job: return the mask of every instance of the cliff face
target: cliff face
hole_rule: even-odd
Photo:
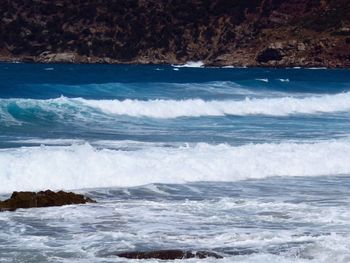
[[[189,61],[203,61],[206,65],[263,66],[309,66],[350,67],[350,0],[177,0],[2,0],[0,7],[0,61],[68,62],[135,63],[173,63],[180,64]]]

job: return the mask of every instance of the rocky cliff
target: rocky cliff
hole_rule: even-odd
[[[206,65],[223,66],[227,65],[240,66],[263,66],[350,67],[350,0],[177,0],[5,0],[1,0],[0,9],[0,61],[62,62],[87,63],[167,63],[180,64],[190,61],[203,61]]]

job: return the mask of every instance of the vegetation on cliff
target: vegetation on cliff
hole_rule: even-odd
[[[3,0],[0,6],[0,59],[7,61],[64,62],[137,63],[184,63],[188,61],[202,61],[207,65],[262,66],[313,66],[350,67],[350,2],[346,0],[197,0],[190,1],[180,0],[40,0]]]

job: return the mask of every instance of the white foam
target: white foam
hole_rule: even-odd
[[[185,64],[181,65],[172,65],[172,66],[177,68],[182,67],[197,68],[203,67],[204,65],[205,64],[201,61],[190,61]]]
[[[268,94],[269,97],[261,98],[262,97],[251,98],[244,96],[244,92],[240,95],[246,98],[242,100],[210,100],[196,99],[174,100],[169,99],[143,100],[130,99],[122,100],[89,100],[81,98],[70,98],[62,97],[54,99],[43,100],[25,99],[0,99],[1,104],[0,111],[1,122],[5,122],[9,125],[13,125],[17,121],[7,111],[7,106],[11,103],[16,104],[18,108],[26,110],[38,106],[41,110],[55,113],[57,117],[66,120],[86,120],[86,118],[102,118],[101,114],[109,118],[114,118],[114,115],[126,115],[136,117],[167,118],[188,117],[214,116],[235,115],[241,116],[252,115],[286,116],[296,114],[312,114],[342,112],[346,112],[350,111],[350,92],[331,95],[310,95],[306,97],[286,97],[286,94]],[[252,91],[251,96],[257,96]],[[238,96],[241,89],[237,89]]]
[[[259,78],[255,79],[255,80],[267,83],[270,81],[266,78]]]
[[[10,192],[16,190],[63,189],[74,189],[96,187],[129,186],[142,185],[152,183],[180,183],[192,181],[233,181],[252,178],[264,178],[270,176],[309,176],[350,174],[350,140],[339,140],[305,144],[286,143],[280,144],[251,144],[240,146],[198,144],[190,146],[173,148],[152,147],[148,146],[134,151],[126,151],[105,149],[99,150],[88,144],[67,146],[54,146],[28,147],[0,150],[0,192]]]
[[[218,101],[220,100],[205,101],[201,99],[175,100],[152,100],[144,101],[127,99],[122,101],[118,100],[94,100],[76,99],[86,106],[97,108],[106,113],[120,115],[127,115],[137,117],[143,116],[157,118],[174,118],[186,116],[197,117],[201,116],[248,115],[260,115],[283,116],[294,114],[310,114],[340,112],[350,110],[350,93],[340,93],[342,94],[317,96],[301,98],[290,97],[274,98],[257,98],[241,100],[240,101],[230,100]]]

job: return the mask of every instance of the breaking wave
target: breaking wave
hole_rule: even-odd
[[[127,115],[137,117],[170,118],[183,117],[217,116],[232,115],[237,115],[241,116],[248,115],[260,115],[283,116],[294,114],[305,114],[326,113],[346,111],[350,111],[350,93],[343,93],[341,94],[320,96],[316,97],[296,98],[290,97],[277,98],[251,99],[247,98],[239,101],[231,100],[219,100],[205,101],[201,99],[177,100],[150,100],[146,101],[134,100],[89,100],[77,99],[83,104],[100,110],[107,113],[121,115]]]
[[[138,100],[134,99],[118,100],[89,100],[81,98],[72,98],[62,97],[54,99],[43,100],[27,99],[0,99],[0,121],[14,122],[24,116],[34,115],[39,118],[47,114],[51,117],[63,118],[67,119],[72,118],[76,119],[80,117],[82,121],[87,115],[92,118],[102,114],[109,117],[117,115],[125,115],[135,117],[168,118],[187,117],[215,116],[236,115],[240,116],[251,115],[284,116],[296,114],[317,114],[322,113],[345,112],[350,111],[350,92],[331,95],[314,96],[302,97],[248,98],[242,100],[205,100],[201,99],[169,100],[160,99],[152,100]]]
[[[192,181],[234,181],[253,178],[263,178],[271,176],[309,176],[350,174],[350,140],[335,140],[313,143],[300,144],[292,143],[270,144],[250,144],[236,147],[224,144],[216,145],[211,145],[204,143],[170,147],[162,147],[146,145],[136,150],[121,150],[103,148],[87,144],[75,144],[68,146],[53,146],[27,147],[0,150],[0,192],[10,192],[16,190],[63,189],[72,189],[121,186],[133,186],[154,183],[180,183]]]
[[[204,63],[201,61],[190,61],[185,64],[181,65],[172,65],[173,67],[178,68],[184,67],[195,68],[200,68],[204,66]]]

